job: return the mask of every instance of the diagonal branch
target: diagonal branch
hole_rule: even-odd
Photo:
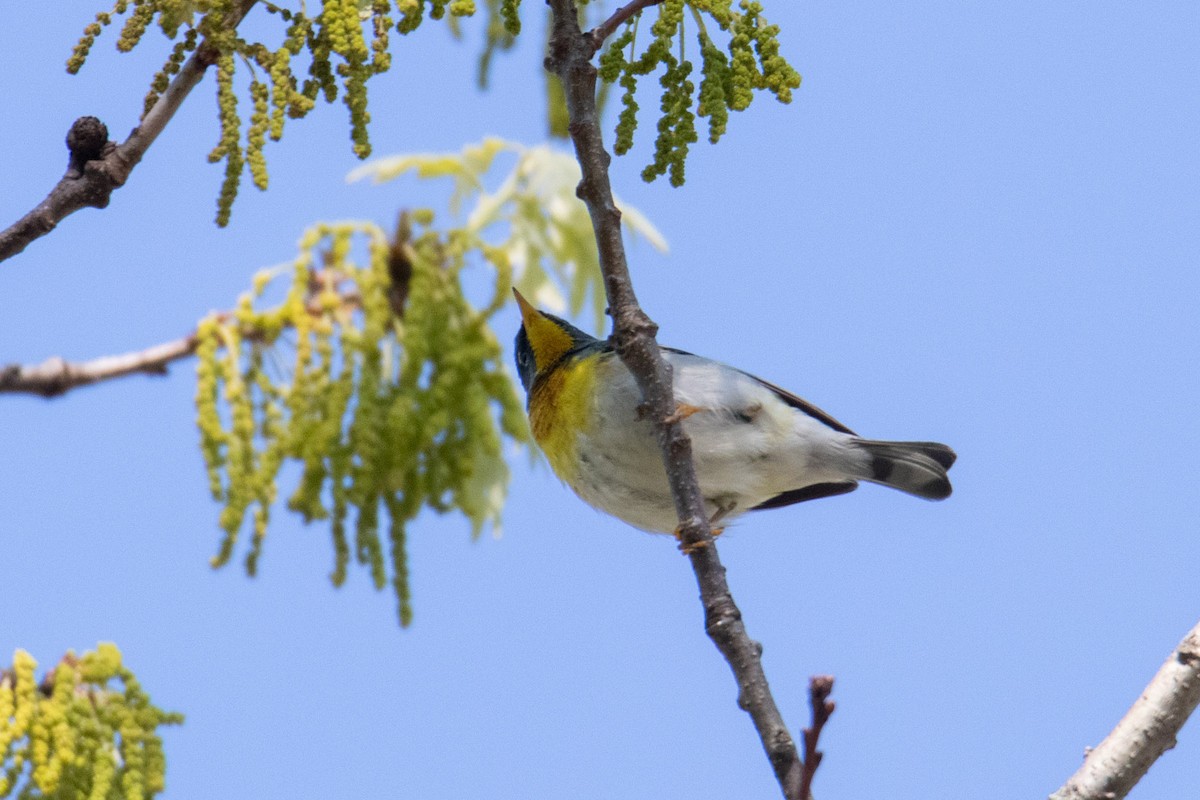
[[[800,796],[806,800],[810,800],[812,781],[823,757],[823,752],[817,749],[820,737],[824,727],[835,709],[835,703],[828,699],[832,692],[834,681],[833,676],[823,675],[811,677],[809,687],[810,702],[812,711],[812,725],[802,731],[804,750]]]
[[[198,334],[194,331],[185,336],[140,350],[117,355],[105,356],[82,362],[69,362],[56,355],[33,367],[16,364],[0,367],[0,394],[34,394],[50,399],[60,396],[73,389],[135,374],[166,375],[171,364],[194,355],[199,343]],[[312,275],[313,293],[308,299],[308,310],[315,318],[325,313],[325,308],[316,295],[325,281],[322,272]],[[361,308],[362,297],[356,288],[339,290],[342,307],[350,310]],[[250,329],[241,331],[244,337],[253,340],[263,340],[261,331]],[[395,291],[407,295],[407,279],[393,283]],[[220,321],[227,322],[235,317],[235,311],[225,311],[216,315]],[[393,311],[399,316],[403,315],[404,303],[393,301]],[[398,262],[395,253],[403,251],[403,247],[396,247],[389,266]]]
[[[39,395],[46,398],[57,397],[74,388],[135,374],[166,375],[170,363],[194,355],[198,342],[194,332],[186,336],[141,350],[118,355],[106,356],[83,362],[68,362],[59,357],[53,357],[35,366],[10,365],[0,369],[0,393],[19,393]]]
[[[218,54],[214,46],[207,41],[201,43],[128,138],[120,145],[107,140],[107,128],[95,117],[80,117],[72,126],[66,138],[70,157],[67,171],[42,202],[10,227],[0,232],[0,262],[22,252],[30,243],[53,230],[61,220],[84,207],[104,208],[108,205],[112,192],[124,184],[133,169],[166,126],[190,92],[201,80],[208,67],[214,63]],[[227,21],[231,27],[236,27],[257,0],[239,0]]]
[[[659,4],[663,0],[633,0],[626,5],[618,8],[610,17],[590,31],[587,36],[591,41],[593,51],[599,50],[605,40],[622,24],[648,7]]]
[[[1088,753],[1082,766],[1049,800],[1118,800],[1123,799],[1162,754],[1175,746],[1177,733],[1200,703],[1200,622],[1183,639],[1123,718],[1102,742]]]
[[[630,279],[620,229],[620,213],[614,204],[607,170],[611,158],[603,146],[596,104],[596,71],[590,60],[595,52],[593,36],[580,31],[574,0],[548,0],[554,18],[546,67],[559,77],[566,95],[570,133],[583,174],[577,193],[587,206],[593,225],[613,326],[612,339],[618,353],[635,378],[642,393],[644,414],[654,420],[680,524],[678,534],[696,575],[705,612],[707,632],[732,668],[739,688],[738,702],[751,716],[785,798],[800,800],[801,760],[774,701],[761,665],[761,647],[749,638],[732,597],[713,541],[693,466],[691,444],[676,416],[670,367],[662,359],[655,340],[657,327],[639,306]],[[643,2],[628,5],[632,13],[651,3]]]

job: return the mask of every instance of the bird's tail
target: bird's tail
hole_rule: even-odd
[[[956,455],[952,449],[943,444],[931,442],[898,442],[855,439],[854,444],[866,452],[867,458],[863,471],[855,477],[894,488],[925,499],[940,500],[947,498],[953,490],[946,471],[955,463]]]

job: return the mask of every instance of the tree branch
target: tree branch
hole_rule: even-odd
[[[194,331],[183,337],[139,350],[118,355],[106,356],[83,362],[68,362],[57,356],[33,366],[14,364],[0,368],[0,394],[33,394],[48,398],[58,397],[75,388],[136,374],[167,375],[170,363],[195,355],[199,341]],[[316,272],[311,279],[312,294],[308,297],[308,311],[316,318],[326,312],[317,294],[325,284],[324,272]],[[339,292],[344,309],[361,309],[362,298],[356,289],[346,289]],[[261,332],[255,329],[241,331],[244,338],[261,341]],[[393,283],[393,291],[407,296],[407,280]],[[235,316],[235,311],[224,311],[217,315],[220,321],[227,322]],[[393,311],[402,316],[404,305],[393,302]],[[394,252],[401,250],[398,244]]]
[[[1162,754],[1175,746],[1177,734],[1193,711],[1200,705],[1200,622],[1183,639],[1123,718],[1101,744],[1088,752],[1083,765],[1058,791],[1051,795],[1050,800],[1118,800],[1123,799]]]
[[[80,117],[72,126],[66,138],[70,156],[67,171],[42,202],[18,221],[0,233],[0,262],[22,252],[31,242],[53,230],[62,219],[84,207],[106,208],[113,191],[123,185],[134,168],[217,57],[217,50],[207,40],[202,42],[123,144],[107,141],[107,128],[95,117]],[[235,28],[257,0],[239,0],[230,17],[229,24]]]
[[[691,444],[675,414],[671,369],[660,356],[655,337],[657,327],[639,307],[630,279],[620,229],[620,213],[614,204],[607,169],[611,159],[603,146],[595,97],[597,72],[590,61],[595,52],[593,36],[581,33],[573,0],[548,0],[554,19],[546,68],[560,78],[566,96],[570,133],[583,174],[577,193],[587,206],[593,224],[610,312],[614,320],[612,337],[616,350],[642,390],[642,412],[654,421],[680,524],[678,535],[695,571],[705,612],[707,632],[732,668],[739,688],[738,705],[749,713],[786,799],[800,800],[801,764],[798,752],[774,701],[761,665],[761,647],[749,638],[728,587],[708,523],[693,466]],[[633,13],[651,3],[634,2],[617,13]]]
[[[0,369],[0,393],[22,393],[39,395],[46,398],[57,397],[74,388],[139,373],[165,375],[171,362],[192,356],[198,343],[194,332],[184,337],[150,347],[144,350],[97,358],[86,362],[68,362],[59,357],[53,357],[35,366],[10,365]]]
[[[835,709],[835,703],[828,699],[832,691],[834,682],[833,676],[824,675],[811,677],[809,687],[810,702],[812,710],[812,725],[802,731],[804,750],[800,797],[810,800],[812,781],[823,757],[823,753],[817,749],[821,732]]]
[[[594,52],[600,49],[606,39],[622,24],[634,15],[651,6],[656,5],[663,0],[635,0],[624,6],[620,7],[606,20],[596,27],[586,35],[590,41]]]

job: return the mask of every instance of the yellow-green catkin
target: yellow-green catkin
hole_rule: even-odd
[[[519,34],[521,30],[521,25],[519,17],[519,12],[520,0],[500,0],[500,15],[503,20],[505,29],[512,35],[515,36]]]
[[[789,102],[801,77],[780,53],[779,27],[765,23],[761,3],[742,0],[735,11],[730,0],[666,0],[658,5],[649,40],[637,54],[635,33],[640,14],[631,19],[624,31],[613,40],[600,58],[600,78],[621,87],[621,110],[617,121],[614,149],[620,155],[631,149],[640,111],[635,98],[638,79],[661,69],[661,92],[654,155],[642,174],[647,182],[667,174],[672,185],[681,185],[690,144],[696,142],[695,115],[708,118],[708,141],[715,143],[726,133],[730,111],[746,110],[758,91],[769,91],[781,102]],[[695,37],[700,53],[699,94],[692,78],[694,67],[683,48],[687,37],[683,23],[684,10],[689,8],[696,27]],[[707,28],[707,19],[729,38],[723,51]]]
[[[165,762],[158,727],[182,722],[182,716],[156,708],[123,662],[115,645],[104,643],[79,658],[69,651],[38,683],[35,678],[36,662],[26,651],[17,650],[10,669],[0,670],[0,797],[52,797],[58,800],[107,800],[118,785],[121,798],[150,798],[165,788]]]
[[[726,131],[729,117],[728,94],[731,89],[729,77],[729,62],[724,52],[720,50],[709,36],[701,20],[697,14],[697,22],[700,27],[698,37],[703,62],[701,83],[698,98],[697,115],[709,118],[709,142],[716,144]]]
[[[162,68],[152,77],[143,106],[143,116],[150,111],[183,68],[188,56],[202,48],[206,63],[216,63],[220,141],[210,154],[210,160],[225,163],[224,176],[218,195],[216,221],[221,226],[228,224],[243,174],[248,171],[254,186],[264,190],[269,182],[263,144],[266,135],[277,141],[282,136],[285,117],[301,118],[312,110],[318,97],[333,103],[340,95],[348,111],[353,152],[362,159],[370,155],[368,80],[392,67],[390,31],[410,32],[421,24],[427,4],[433,19],[470,16],[477,10],[474,0],[324,0],[315,16],[309,16],[303,3],[291,9],[269,2],[259,4],[277,24],[278,36],[263,35],[270,44],[242,37],[238,28],[242,4],[227,0],[117,0],[111,10],[102,11],[86,26],[66,65],[71,74],[82,68],[103,29],[124,16],[115,46],[124,53],[144,43],[151,27],[156,27],[173,44]],[[237,72],[240,64],[251,70],[248,101],[252,110],[246,129],[237,110]],[[514,34],[518,26],[515,0],[504,0],[501,13],[505,29]],[[294,68],[307,62],[307,75],[298,75]],[[266,73],[266,79],[258,78],[258,67]],[[296,58],[306,51],[309,58]]]
[[[122,52],[129,52],[139,43],[156,11],[155,4],[147,0],[134,0],[134,9],[127,19],[116,44],[118,50]]]
[[[241,119],[238,113],[238,100],[233,84],[235,59],[231,54],[222,54],[217,61],[217,94],[221,131],[219,144],[208,154],[208,161],[215,163],[222,160],[226,162],[225,177],[218,196],[216,221],[219,226],[227,226],[236,196],[245,159],[240,140]]]
[[[622,33],[612,40],[608,47],[601,55],[599,61],[599,76],[607,83],[619,83],[622,89],[621,106],[615,131],[614,150],[617,154],[624,154],[632,147],[634,133],[636,129],[638,105],[635,98],[638,73],[631,65],[635,38],[637,19],[630,22]],[[626,47],[630,52],[630,57],[626,58]]]
[[[188,55],[202,46],[217,65],[220,138],[209,159],[226,163],[217,201],[217,225],[228,225],[243,173],[248,170],[255,186],[264,190],[269,182],[263,144],[266,135],[277,141],[282,135],[285,117],[300,118],[312,110],[318,97],[332,103],[340,96],[348,111],[352,151],[362,159],[371,154],[368,80],[391,67],[391,29],[405,34],[416,30],[424,19],[459,18],[476,14],[476,0],[326,0],[317,15],[309,17],[303,4],[295,10],[264,2],[261,6],[281,25],[281,35],[270,45],[240,37],[233,0],[117,0],[111,11],[100,12],[84,30],[67,63],[68,72],[79,71],[104,27],[125,16],[116,47],[127,51],[140,44],[153,24],[174,44],[162,69],[153,78],[143,106],[147,114],[179,73]],[[654,7],[657,18],[640,56],[631,36],[611,45],[601,59],[601,76],[622,88],[615,148],[619,154],[631,149],[639,111],[635,98],[637,79],[660,70],[661,95],[654,154],[643,175],[648,181],[666,173],[674,186],[682,183],[689,145],[696,140],[694,115],[709,118],[709,142],[715,142],[725,133],[729,111],[745,110],[758,91],[768,91],[788,103],[801,78],[780,53],[778,26],[766,24],[761,3],[742,0],[735,11],[730,0],[665,0]],[[485,0],[489,21],[479,68],[480,82],[485,82],[490,58],[496,49],[509,47],[520,30],[519,0]],[[264,69],[267,81],[251,76],[249,89],[252,112],[244,137],[234,86],[239,62]],[[686,7],[696,16],[701,57],[699,95],[692,77],[694,65],[682,55],[685,33],[681,22]],[[562,104],[554,88],[550,89],[552,133],[563,133]],[[702,18],[711,19],[729,39],[724,52],[704,28]],[[307,50],[308,73],[302,77],[293,70]]]
[[[267,167],[263,150],[271,120],[269,113],[269,86],[255,79],[251,85],[250,91],[253,105],[250,127],[247,134],[247,160],[252,179],[257,189],[266,190],[268,183]]]
[[[469,250],[479,246],[460,231],[436,232],[429,215],[419,214],[394,241],[371,224],[320,224],[304,234],[293,270],[261,274],[234,313],[207,317],[198,333],[198,410],[203,454],[223,506],[220,522],[225,535],[213,564],[229,560],[243,526],[253,528],[246,568],[253,573],[263,552],[280,471],[288,461],[300,464],[299,479],[287,503],[307,521],[329,519],[334,545],[333,582],[342,583],[352,558],[367,569],[376,587],[393,586],[401,624],[411,621],[405,527],[424,509],[461,512],[470,522],[473,535],[497,519],[507,474],[502,447],[504,438],[527,440],[521,406],[488,320],[503,305],[512,281],[511,269],[500,251],[484,251],[497,268],[493,300],[480,311],[467,301],[458,278]],[[270,279],[286,274],[292,280],[280,304],[258,309]],[[286,330],[290,347],[273,347]],[[400,275],[406,286],[393,287],[393,275]]]
[[[198,32],[194,29],[189,29],[183,39],[179,40],[174,46],[169,57],[160,70],[152,79],[151,86],[144,100],[142,116],[146,116],[158,101],[162,93],[166,91],[172,78],[179,73],[188,54],[194,51],[198,42]]]

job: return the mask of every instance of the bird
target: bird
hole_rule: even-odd
[[[711,526],[723,525],[749,511],[771,509],[854,491],[860,481],[884,485],[927,500],[943,500],[953,491],[947,473],[957,457],[952,448],[937,442],[867,440],[816,406],[779,387],[732,366],[665,346],[659,349],[672,369],[676,414],[692,443],[694,468]],[[653,422],[642,417],[640,388],[610,343],[587,334],[556,315],[535,308],[513,288],[523,321],[515,340],[515,362],[527,399],[526,407],[532,434],[555,474],[588,504],[639,529],[656,533],[677,533],[678,520]]]

